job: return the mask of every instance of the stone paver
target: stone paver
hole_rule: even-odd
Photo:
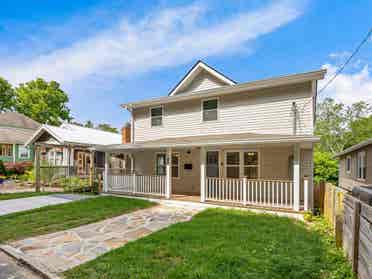
[[[4,253],[0,251],[0,279],[41,279],[41,277],[29,270],[23,266],[18,264],[15,260]]]
[[[159,205],[154,207],[137,211],[95,223],[64,231],[26,239],[9,244],[19,253],[43,266],[48,273],[57,274],[93,259],[106,252],[124,245],[128,242],[143,237],[177,222],[182,222],[190,220],[192,216],[202,210],[204,207],[196,206],[177,206]]]
[[[33,209],[45,206],[52,205],[60,204],[91,197],[87,195],[71,194],[51,194],[53,195],[42,196],[38,196],[25,198],[6,200],[0,201],[0,216],[16,212]]]

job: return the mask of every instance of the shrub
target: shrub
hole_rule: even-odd
[[[7,176],[7,171],[2,160],[0,160],[0,176]]]

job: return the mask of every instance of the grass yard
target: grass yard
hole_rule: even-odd
[[[132,242],[121,248],[112,251],[92,261],[77,267],[64,273],[67,278],[158,278],[253,278],[268,279],[283,278],[287,279],[338,278],[352,278],[351,270],[341,251],[335,248],[331,238],[326,235],[314,225],[309,227],[303,223],[291,219],[268,215],[257,214],[235,210],[210,209],[195,216],[191,222],[177,224],[139,240]]]
[[[0,193],[0,201],[3,200],[16,199],[20,198],[24,198],[38,196],[48,195],[52,194],[56,194],[57,193],[49,192],[19,192],[17,193]]]
[[[67,203],[58,205],[48,206],[36,209],[0,216],[0,242],[9,241],[68,229],[86,224],[91,223],[140,209],[149,207],[154,205],[154,203],[138,199],[133,199],[109,196],[104,196]]]

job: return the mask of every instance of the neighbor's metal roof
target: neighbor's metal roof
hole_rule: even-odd
[[[98,145],[104,145],[121,144],[121,135],[119,134],[103,131],[97,129],[82,127],[77,125],[69,124],[63,124],[59,127],[47,125],[42,125],[34,134],[28,141],[27,144],[32,144],[36,143],[41,135],[46,132],[50,134],[60,145],[66,144],[89,145],[87,146]]]

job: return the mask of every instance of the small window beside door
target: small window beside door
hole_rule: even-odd
[[[154,107],[150,109],[151,115],[151,127],[162,126],[163,122],[163,107],[161,106],[157,107]]]
[[[208,100],[203,100],[202,103],[202,113],[203,113],[202,117],[203,121],[213,121],[218,119],[218,99],[212,99]]]

